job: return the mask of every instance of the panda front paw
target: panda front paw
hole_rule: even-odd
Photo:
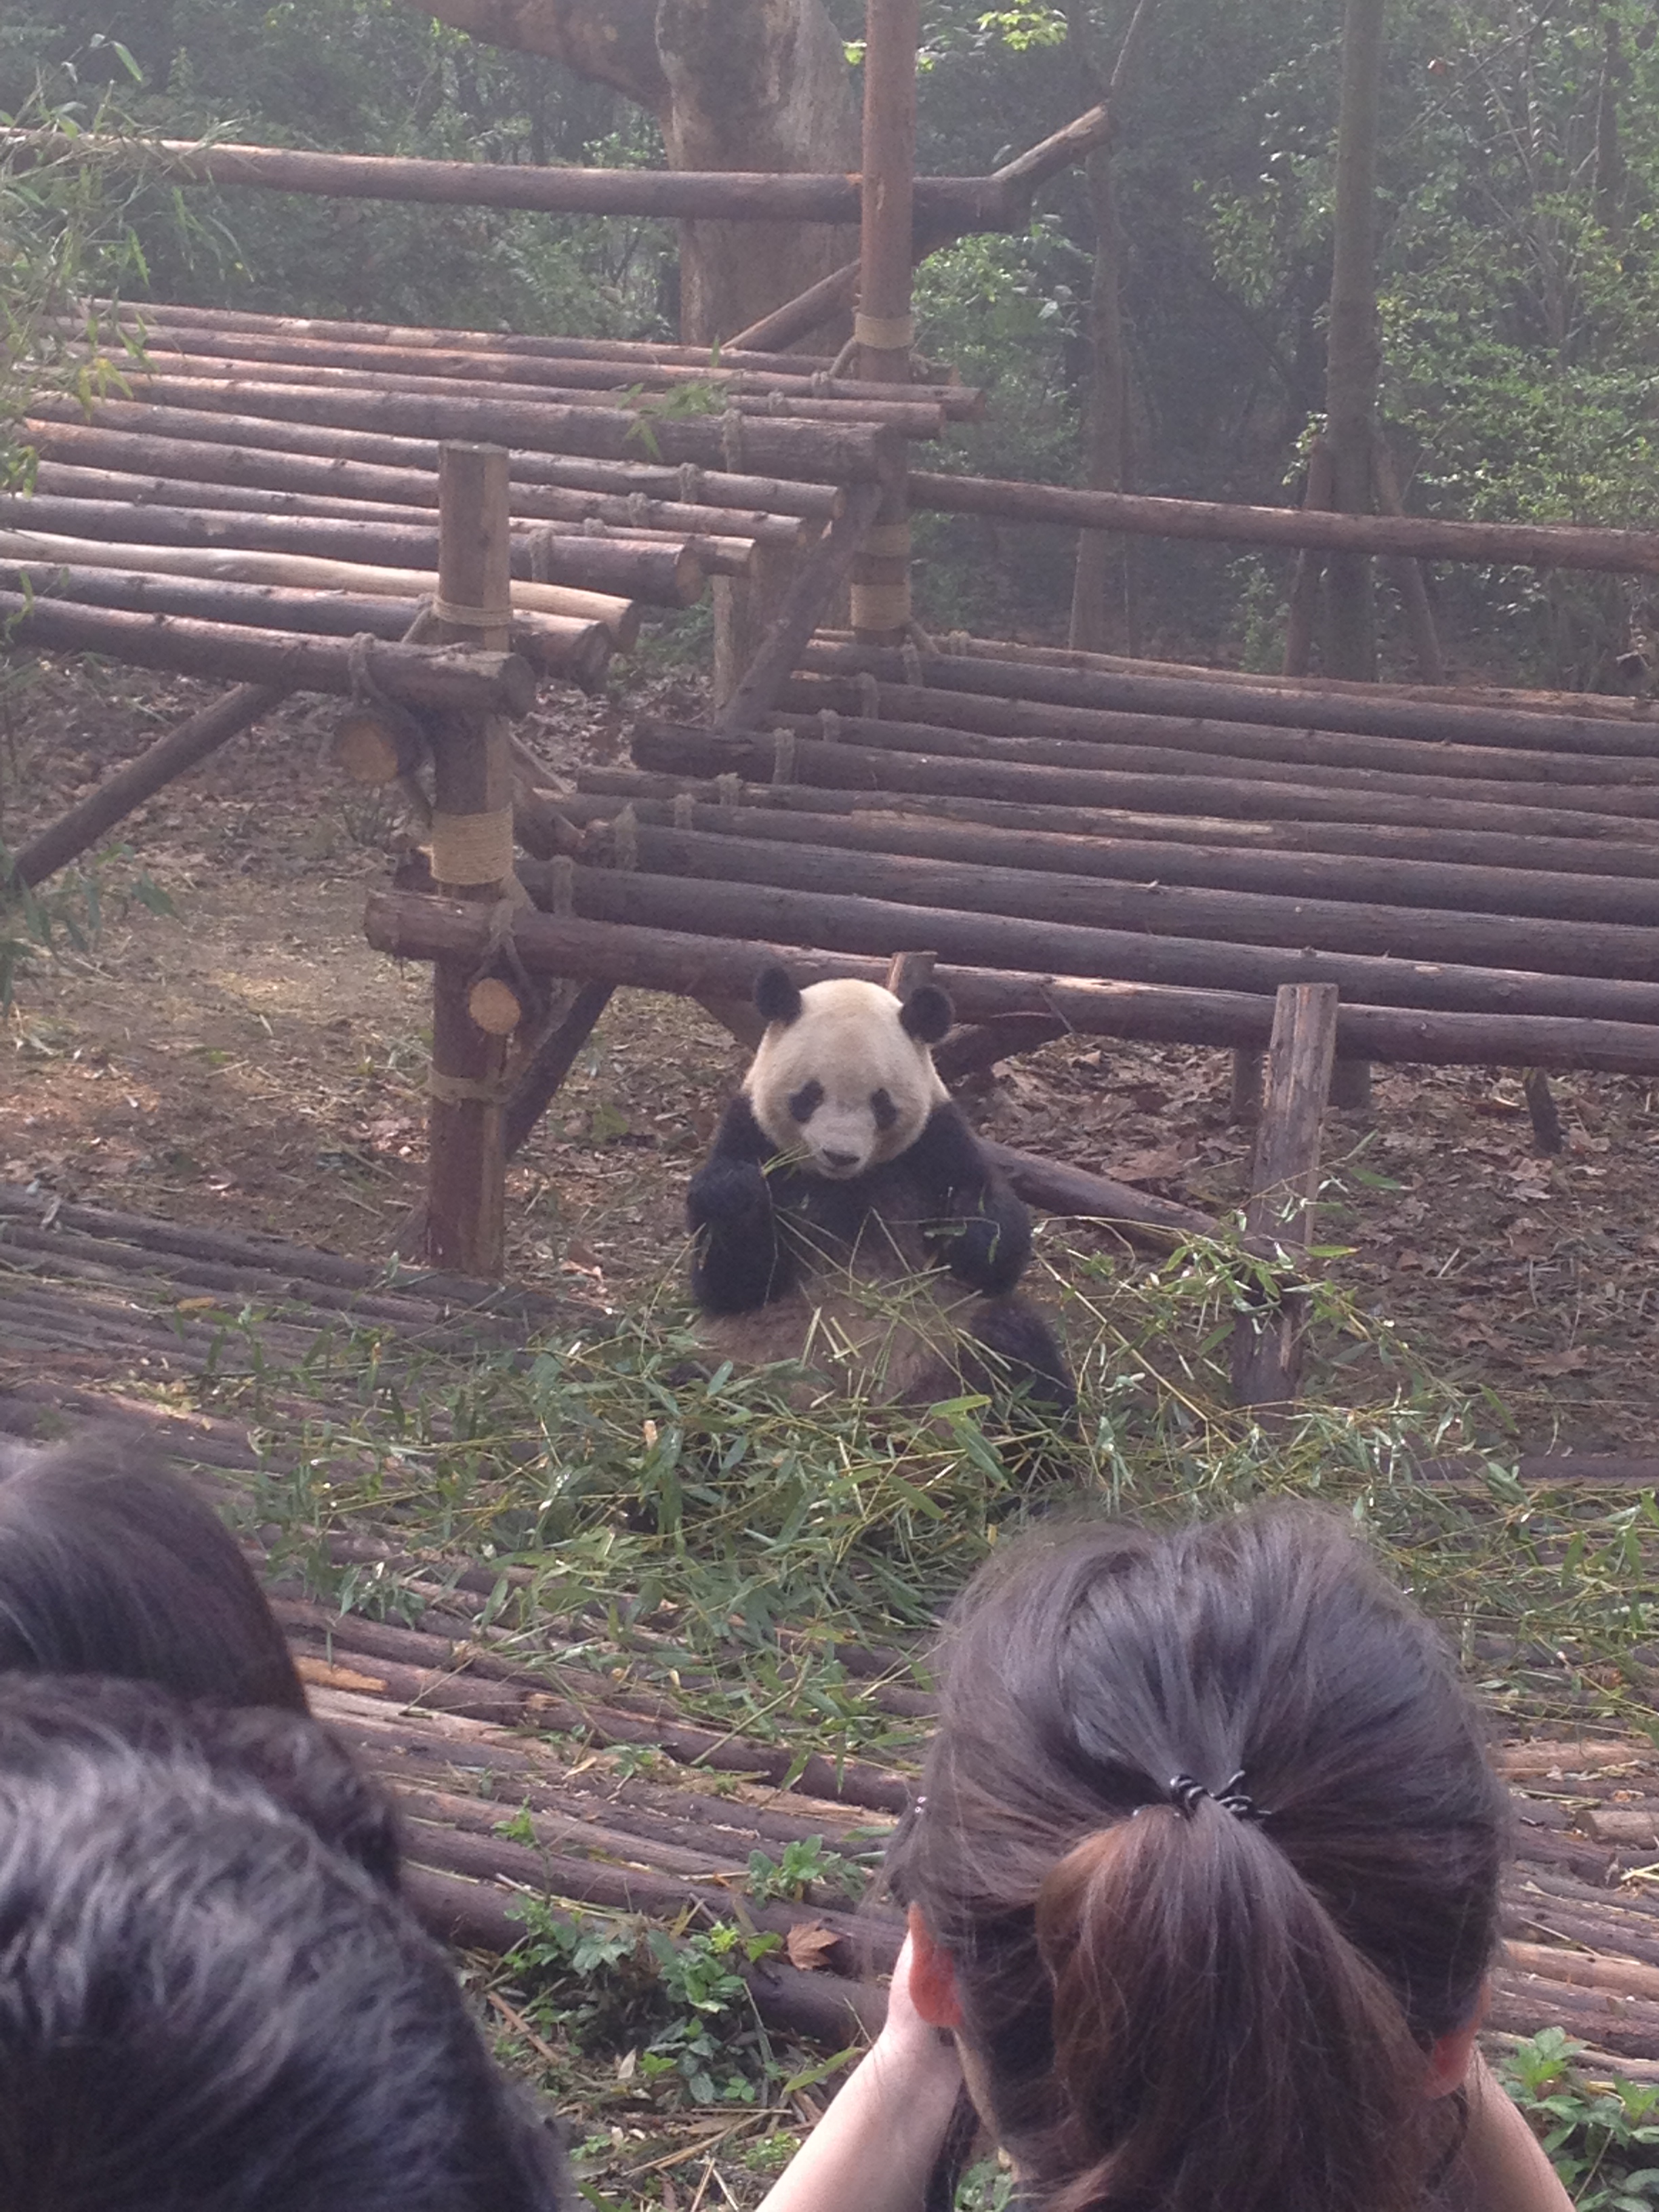
[[[713,1162],[694,1179],[689,1196],[689,1208],[693,1229],[713,1228],[724,1233],[742,1234],[760,1229],[770,1218],[774,1207],[766,1177],[759,1166],[749,1162]]]
[[[1023,1269],[1026,1254],[1017,1248],[1002,1222],[984,1214],[945,1220],[928,1224],[924,1233],[941,1264],[961,1280],[988,1291],[1011,1288]]]

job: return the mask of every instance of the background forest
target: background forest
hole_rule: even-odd
[[[1654,418],[1659,231],[1659,68],[1653,0],[1395,0],[1389,17],[1379,235],[1385,430],[1410,508],[1451,516],[1646,524],[1659,507]],[[1322,402],[1340,0],[1158,0],[1121,105],[1111,181],[1127,374],[1123,482],[1133,490],[1273,502],[1298,495],[1302,455]],[[392,0],[12,0],[0,28],[0,111],[39,107],[173,136],[209,131],[270,143],[510,161],[660,164],[656,124],[620,94],[546,60],[487,46]],[[121,278],[129,295],[392,320],[635,337],[674,334],[678,276],[672,227],[149,186],[121,210],[138,248]],[[988,473],[1077,482],[1099,197],[1075,173],[1048,186],[1028,233],[971,239],[933,257],[918,278],[923,344],[992,392],[988,422],[958,437],[956,464]],[[1129,13],[1126,0],[1020,1],[988,13],[977,0],[930,0],[921,93],[921,169],[980,173],[1079,112],[1109,70]],[[1646,630],[1650,610],[1630,585],[1518,572],[1440,574],[1437,607],[1456,672],[1595,687]],[[1286,564],[1143,540],[1134,547],[1118,640],[1144,652],[1275,665],[1282,633]],[[930,624],[1063,636],[1073,545],[1066,534],[933,519],[923,525],[918,602]],[[46,188],[0,179],[0,247],[19,269],[57,218]],[[857,69],[858,0],[831,0]]]

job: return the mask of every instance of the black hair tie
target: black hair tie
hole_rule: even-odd
[[[1183,1773],[1171,1777],[1168,1784],[1170,1802],[1182,1817],[1191,1820],[1200,1800],[1209,1798],[1237,1820],[1256,1823],[1267,1816],[1242,1788],[1245,1771],[1241,1768],[1231,1776],[1219,1792],[1212,1792],[1192,1776]]]

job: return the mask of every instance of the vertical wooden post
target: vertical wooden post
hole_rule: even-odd
[[[1281,985],[1277,994],[1246,1223],[1246,1235],[1277,1244],[1293,1255],[1308,1246],[1319,1170],[1322,1113],[1327,1099],[1334,1052],[1339,991],[1334,984]],[[1301,1355],[1304,1301],[1296,1294],[1240,1315],[1235,1325],[1231,1361],[1235,1401],[1270,1419],[1284,1417],[1295,1396]]]
[[[860,297],[853,326],[860,379],[908,384],[914,333],[912,310],[913,210],[916,133],[916,63],[921,34],[921,0],[866,0]],[[902,480],[890,489],[851,572],[851,623],[860,641],[888,645],[903,642],[909,620],[910,542],[908,498]]]
[[[1289,599],[1282,671],[1285,676],[1300,677],[1309,674],[1316,627],[1321,582],[1324,569],[1324,556],[1309,547],[1297,553]],[[1304,509],[1328,510],[1334,503],[1334,471],[1328,444],[1322,434],[1310,442],[1303,501]]]
[[[506,1259],[501,1082],[507,1041],[481,1030],[467,1009],[469,970],[455,963],[439,962],[434,970],[433,1049],[428,1117],[428,1176],[423,1255],[432,1264],[483,1278],[500,1276]],[[507,896],[514,883],[513,784],[507,726],[500,717],[449,715],[431,732],[435,796],[430,835],[436,889],[450,896],[495,903]],[[440,453],[439,635],[446,641],[501,650],[509,643],[508,458],[502,448],[450,442]]]

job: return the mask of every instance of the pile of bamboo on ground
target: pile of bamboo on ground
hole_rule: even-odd
[[[956,384],[865,386],[793,355],[734,355],[715,366],[693,349],[316,322],[173,307],[113,310],[101,334],[116,371],[88,413],[71,400],[42,401],[23,432],[38,459],[33,496],[0,497],[0,617],[14,618],[13,641],[60,650],[97,649],[148,665],[294,687],[349,692],[360,673],[349,640],[402,640],[418,605],[436,593],[439,441],[481,438],[513,449],[514,648],[538,669],[592,687],[636,633],[641,605],[684,608],[698,599],[708,575],[746,575],[759,549],[798,550],[840,510],[842,486],[894,472],[906,438],[930,437],[980,408],[980,396]],[[378,688],[406,703],[441,704],[418,655],[372,653]],[[515,694],[483,702],[516,714],[529,702]]]
[[[1339,1051],[1371,1059],[1659,1070],[1659,721],[1629,702],[1283,684],[1004,647],[887,653],[830,638],[811,644],[763,728],[703,730],[647,720],[634,733],[634,770],[593,770],[554,802],[572,829],[563,857],[523,870],[550,931],[585,922],[622,930],[607,966],[568,970],[667,988],[742,989],[759,939],[849,969],[902,949],[932,950],[966,1017],[1046,1016],[1052,1027],[1259,1045],[1281,983],[1331,981],[1343,994]],[[387,950],[414,950],[415,916],[382,905],[372,925]],[[538,957],[573,957],[532,921],[520,933]]]

